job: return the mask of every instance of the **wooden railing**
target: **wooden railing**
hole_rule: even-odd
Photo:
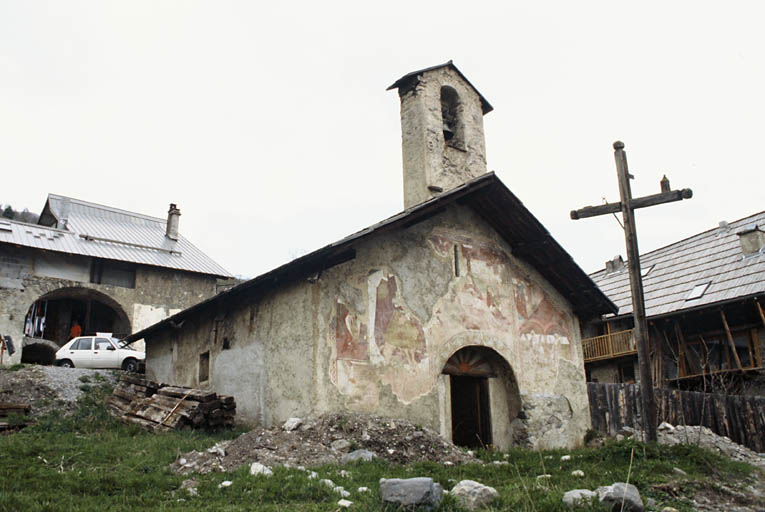
[[[634,354],[636,354],[636,346],[632,334],[632,330],[626,330],[609,334],[583,339],[582,341],[584,357],[584,361],[588,362]]]

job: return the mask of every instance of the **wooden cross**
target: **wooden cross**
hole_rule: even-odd
[[[655,442],[657,438],[656,427],[657,419],[650,365],[650,358],[647,339],[647,324],[634,213],[635,209],[691,198],[693,193],[690,189],[670,190],[669,181],[665,175],[660,183],[661,193],[633,199],[629,180],[635,177],[629,174],[623,141],[615,141],[613,145],[620,191],[620,202],[588,207],[571,211],[570,216],[574,220],[622,211],[628,261],[634,320],[634,333],[638,351],[638,361],[640,373],[640,386],[644,427],[647,440]]]

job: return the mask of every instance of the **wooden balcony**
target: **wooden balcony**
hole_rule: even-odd
[[[585,362],[591,362],[629,355],[637,354],[635,342],[632,335],[632,330],[625,330],[604,335],[588,338],[582,340],[584,359]]]

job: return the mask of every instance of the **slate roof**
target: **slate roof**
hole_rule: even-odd
[[[58,195],[49,194],[39,221],[54,227],[23,223],[5,219],[0,222],[0,242],[57,252],[142,264],[224,277],[231,277],[228,272],[181,235],[176,242],[165,236],[166,220]],[[59,229],[54,225],[63,226],[66,219],[66,229]]]
[[[131,342],[141,339],[153,332],[171,325],[178,325],[188,318],[217,305],[223,305],[246,296],[253,296],[295,280],[313,275],[322,270],[356,257],[354,245],[383,232],[406,228],[442,212],[447,205],[454,203],[464,204],[471,208],[500,234],[508,242],[514,255],[528,262],[570,302],[575,313],[586,319],[603,314],[616,312],[615,306],[513,193],[508,189],[494,173],[490,172],[467,182],[445,193],[407,209],[387,219],[225,291],[129,336],[125,340]]]
[[[640,260],[643,277],[646,311],[648,317],[663,315],[743,298],[765,294],[765,249],[753,255],[743,256],[738,233],[757,226],[765,229],[765,211],[727,224],[727,228],[715,228],[642,255]],[[606,274],[605,269],[590,275],[597,285],[619,308],[618,316],[632,313],[631,295],[628,272],[626,266],[623,270]],[[710,283],[701,298],[685,300],[695,286]]]

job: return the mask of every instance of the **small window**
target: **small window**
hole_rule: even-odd
[[[82,338],[73,344],[70,348],[70,350],[90,350],[92,345],[92,338],[88,337],[89,338]]]
[[[448,86],[443,86],[440,92],[443,132],[444,141],[446,145],[464,150],[464,145],[463,124],[461,106],[456,90]]]
[[[90,282],[97,284],[108,284],[122,287],[131,288],[135,288],[135,275],[136,271],[135,266],[129,263],[99,259],[92,259]]]
[[[199,383],[204,382],[209,380],[209,351],[200,354],[199,359]]]
[[[109,350],[111,346],[112,347],[111,343],[108,339],[104,338],[96,338],[95,341],[96,346],[96,350]]]
[[[707,282],[708,283],[699,284],[695,286],[688,294],[685,299],[686,301],[691,300],[698,299],[702,297],[711,283]]]

